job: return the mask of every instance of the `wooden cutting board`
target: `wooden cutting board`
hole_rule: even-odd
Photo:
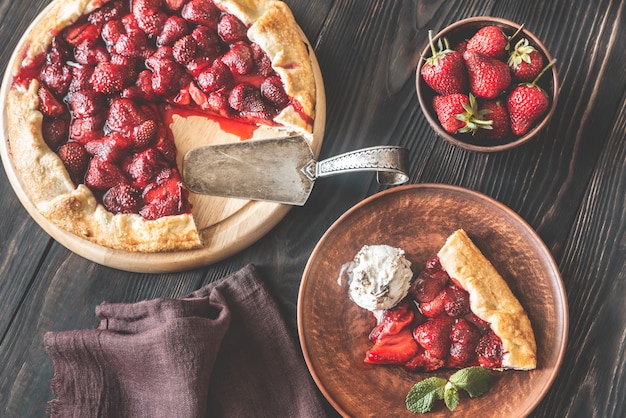
[[[290,210],[291,206],[275,203],[190,194],[194,217],[204,245],[201,249],[186,251],[154,253],[138,253],[112,249],[92,243],[57,227],[41,215],[25,193],[19,177],[13,166],[8,147],[8,132],[6,118],[6,108],[4,104],[0,116],[3,136],[0,146],[0,153],[7,176],[16,194],[31,217],[55,240],[80,256],[105,266],[133,272],[156,273],[187,270],[212,264],[241,251],[255,242],[272,229]],[[181,114],[172,116],[171,129],[177,145],[179,168],[185,152],[194,147],[241,141],[243,132],[251,133],[251,140],[257,139],[289,136],[287,132],[268,127],[253,129],[246,125],[220,119]],[[308,45],[316,82],[316,118],[314,124],[314,137],[310,145],[315,156],[318,156],[322,145],[325,125],[326,103],[322,75],[311,45],[302,32],[302,38]],[[1,103],[5,103],[12,79],[10,71],[6,71],[0,92]],[[26,33],[48,12],[49,5],[31,25]],[[6,68],[11,69],[16,58],[15,51]],[[19,50],[24,41],[25,35],[14,50]]]

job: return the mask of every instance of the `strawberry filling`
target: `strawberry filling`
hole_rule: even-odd
[[[470,309],[469,294],[450,278],[441,266],[437,256],[428,261],[425,268],[413,282],[408,296],[392,309],[383,311],[377,325],[370,334],[369,338],[373,345],[367,352],[365,358],[365,363],[401,365],[411,370],[431,371],[441,368],[461,368],[478,365],[489,368],[502,368],[503,343],[491,329],[489,324],[478,317]]]
[[[107,3],[54,36],[48,51],[22,68],[14,78],[14,84],[26,85],[33,79],[40,81],[39,108],[43,115],[42,132],[45,142],[61,158],[74,182],[88,186],[100,202],[112,213],[137,213],[148,219],[191,212],[191,207],[176,165],[176,149],[167,125],[167,112],[180,108],[253,124],[274,125],[273,118],[288,105],[300,108],[299,104],[286,94],[281,80],[264,51],[247,38],[247,26],[234,16],[221,11],[209,0],[115,0]]]

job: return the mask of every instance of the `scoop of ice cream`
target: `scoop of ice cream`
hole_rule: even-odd
[[[386,245],[364,245],[347,268],[350,298],[359,306],[370,311],[374,311],[392,308],[407,295],[412,277],[411,264],[405,257],[402,249]]]

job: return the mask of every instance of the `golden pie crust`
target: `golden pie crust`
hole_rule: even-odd
[[[536,368],[536,342],[530,321],[524,309],[512,292],[504,279],[471,240],[464,230],[456,230],[448,239],[438,253],[441,265],[451,278],[469,293],[470,306],[473,313],[483,320],[489,323],[494,333],[502,340],[503,348],[502,369],[508,369],[531,370]]]
[[[45,143],[41,130],[43,115],[39,110],[38,81],[33,79],[28,86],[14,84],[8,91],[6,104],[9,152],[23,189],[38,211],[55,225],[78,236],[105,247],[136,252],[154,252],[186,250],[200,248],[203,244],[191,214],[168,216],[153,220],[147,220],[136,214],[113,214],[105,209],[85,185],[75,186],[61,160]],[[289,9],[283,2],[272,0],[214,0],[215,4],[223,10],[233,14],[250,26],[248,33],[250,40],[259,44],[269,57],[275,70],[283,81],[287,94],[296,99],[300,108],[288,106],[274,120],[279,126],[312,140],[315,109],[316,86],[307,44]],[[28,32],[10,70],[14,76],[35,57],[46,52],[54,35],[84,15],[90,13],[109,0],[67,0],[54,3],[45,15]]]

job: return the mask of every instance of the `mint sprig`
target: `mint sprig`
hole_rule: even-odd
[[[408,410],[414,413],[426,413],[430,411],[437,400],[444,400],[445,404],[450,411],[454,411],[459,404],[459,390],[465,390],[471,398],[480,396],[487,392],[492,381],[492,374],[491,370],[478,366],[474,366],[461,369],[452,374],[448,380],[437,377],[431,377],[421,381],[414,385],[406,396],[406,406]]]

